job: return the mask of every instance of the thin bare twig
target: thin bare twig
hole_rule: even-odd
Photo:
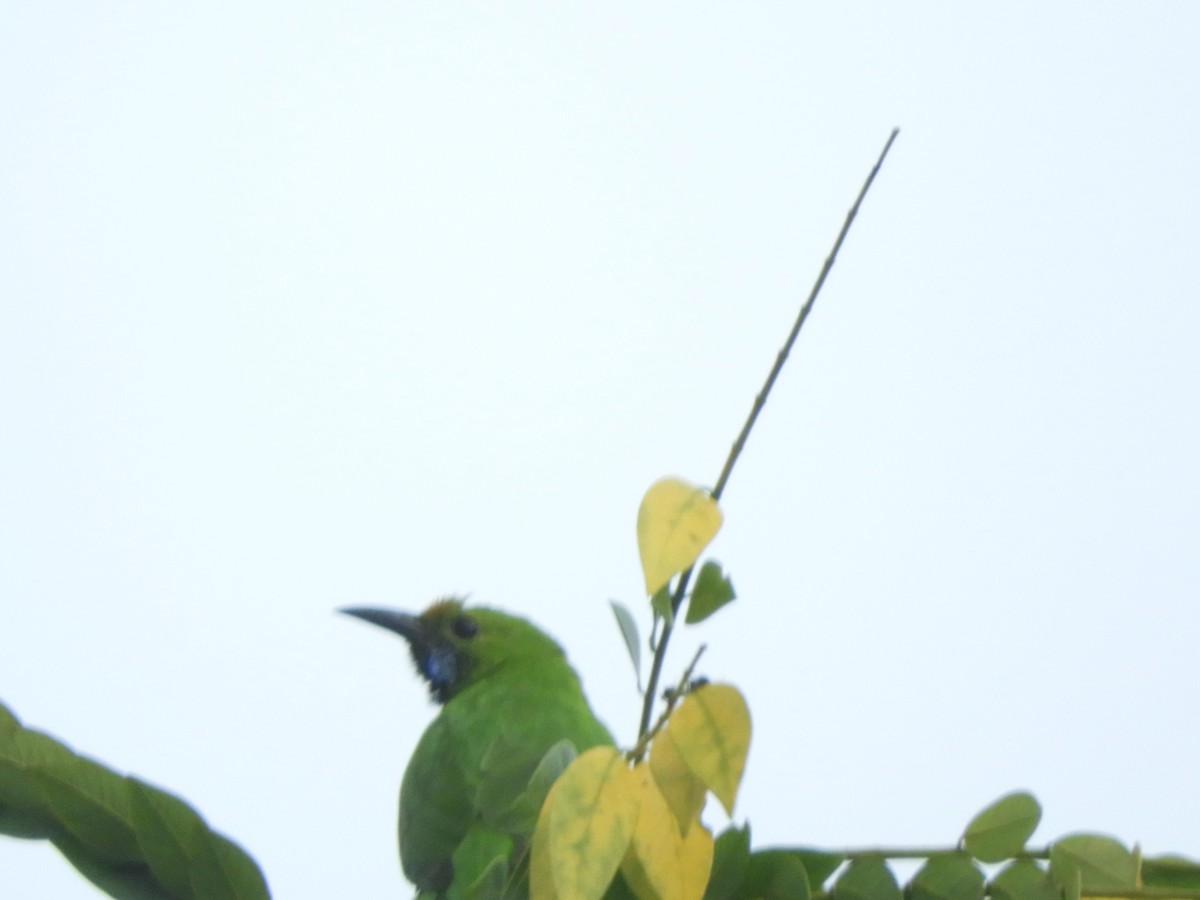
[[[719,500],[755,423],[765,404],[777,378],[821,290],[864,199],[899,133],[899,128],[894,128],[848,213],[840,231],[798,316],[765,381],[737,438],[734,442],[712,493],[713,500]],[[666,621],[655,653],[646,689],[639,731],[639,741],[648,733],[659,680],[674,622]],[[684,600],[692,572],[691,567],[680,575],[671,603],[672,618],[677,614]]]

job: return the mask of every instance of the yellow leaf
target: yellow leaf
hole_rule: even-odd
[[[537,820],[532,840],[532,847],[530,867],[530,900],[560,900],[560,896],[555,886],[551,863],[551,858],[546,849],[550,841],[550,815],[546,813],[558,802],[556,792],[558,786],[556,782],[547,794]]]
[[[682,838],[675,819],[647,766],[643,764],[635,767],[634,774],[639,784],[640,802],[636,828],[622,867],[626,882],[641,900],[700,900],[703,896],[711,870],[713,841],[707,830],[697,822],[688,839]]]
[[[677,478],[664,478],[654,483],[646,492],[639,508],[637,523],[637,535],[647,594],[653,595],[675,575],[692,565],[720,528],[723,516],[716,502],[708,492]]]
[[[703,825],[697,822],[695,827],[690,829],[683,840],[679,858],[683,885],[683,898],[703,898],[711,873],[714,855],[714,842],[711,832]]]
[[[735,686],[724,684],[710,684],[690,693],[670,717],[667,727],[688,767],[719,799],[727,813],[731,815],[749,747],[751,725],[748,708],[743,697]]]
[[[579,755],[563,773],[547,796],[534,831],[531,866],[531,900],[589,900],[602,897],[618,868],[629,844],[637,817],[639,796],[635,778],[619,751],[611,747],[595,747]]]
[[[692,822],[697,820],[705,804],[706,792],[705,784],[698,779],[682,756],[673,733],[669,728],[660,732],[655,738],[650,748],[649,766],[659,789],[676,818],[681,834],[686,835]]]

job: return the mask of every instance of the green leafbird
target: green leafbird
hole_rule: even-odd
[[[614,743],[609,732],[595,717],[561,648],[547,635],[526,620],[491,609],[465,606],[453,597],[436,603],[419,616],[381,609],[349,608],[341,611],[398,633],[407,640],[415,665],[442,708],[419,741],[403,777],[400,794],[399,840],[402,869],[423,896],[460,899],[526,896],[529,840],[540,803],[554,777],[571,756],[566,740],[576,751]]]

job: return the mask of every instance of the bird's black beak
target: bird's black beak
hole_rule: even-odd
[[[339,612],[361,619],[398,634],[406,639],[414,663],[419,673],[429,684],[431,692],[436,701],[443,704],[449,701],[462,669],[463,664],[453,647],[438,636],[436,628],[431,628],[427,620],[419,616],[387,609],[354,607],[340,609]]]
[[[338,609],[341,613],[356,617],[386,629],[400,635],[412,644],[421,640],[425,631],[422,621],[419,616],[387,609],[353,607]]]

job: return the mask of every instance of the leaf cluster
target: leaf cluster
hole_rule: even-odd
[[[42,733],[25,728],[7,708],[0,703],[0,834],[27,839],[49,839],[82,875],[111,896],[139,900],[256,900],[270,897],[266,883],[256,863],[232,841],[210,829],[202,817],[185,802],[132,776],[122,776]]]
[[[704,900],[946,900],[1079,900],[1083,897],[1127,898],[1131,900],[1200,899],[1200,864],[1177,857],[1145,858],[1109,836],[1083,833],[1066,836],[1039,850],[1026,846],[1041,817],[1041,807],[1031,793],[1015,792],[997,800],[971,819],[956,846],[926,851],[875,849],[837,852],[806,848],[750,851],[750,827],[730,828],[717,838],[712,875]],[[890,863],[898,859],[923,861],[913,876],[901,886]]]
[[[709,882],[715,851],[713,836],[700,819],[709,792],[732,814],[750,743],[751,724],[747,704],[738,689],[728,684],[692,684],[690,666],[675,690],[668,692],[665,710],[653,728],[643,728],[636,746],[625,755],[613,748],[591,748],[572,762],[547,794],[533,833],[530,890],[532,900],[602,898],[621,888],[640,900],[701,900]],[[680,605],[671,599],[671,580],[681,576],[674,589],[682,595],[683,572],[689,571],[721,525],[722,515],[710,493],[676,478],[664,478],[649,488],[639,509],[637,534],[651,611],[664,633],[659,643],[650,642],[656,665],[646,692],[649,709],[668,634]],[[733,586],[715,563],[706,564],[692,594],[686,622],[701,621],[734,598]],[[641,647],[635,618],[623,605],[612,604],[636,670]]]
[[[700,900],[708,883],[714,852],[713,836],[699,818],[710,790],[731,813],[749,745],[749,714],[740,692],[730,685],[710,684],[688,693],[663,723],[650,745],[648,755],[638,760],[611,747],[592,748],[575,759],[549,791],[533,833],[530,893],[533,900],[606,897],[618,870],[628,891],[639,900]]]

